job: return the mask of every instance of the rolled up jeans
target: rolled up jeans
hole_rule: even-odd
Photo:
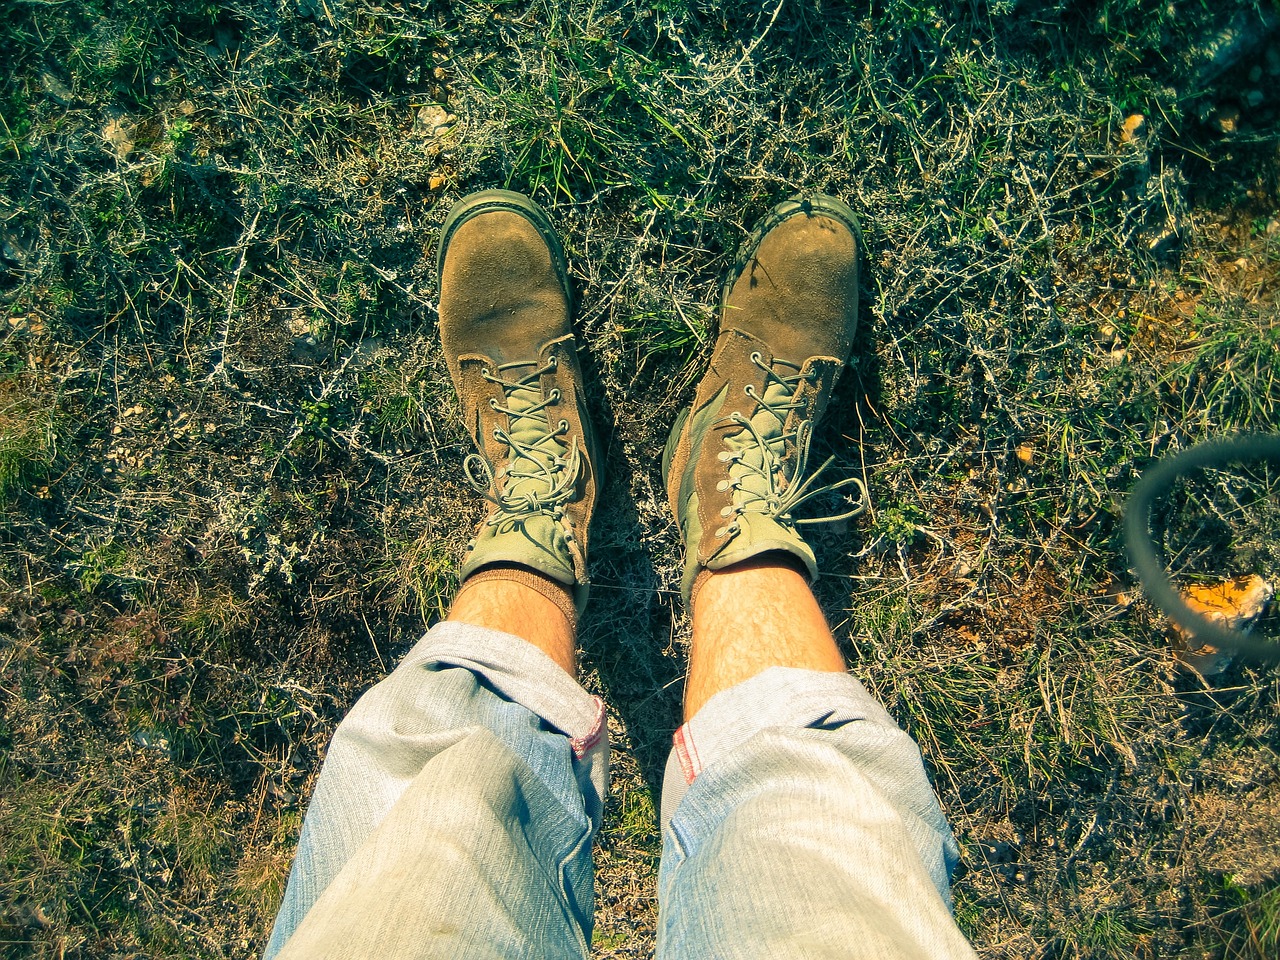
[[[291,875],[264,958],[579,958],[588,956],[592,925],[592,838],[600,826],[608,777],[605,707],[538,649],[509,634],[445,621],[432,629],[389,676],[362,697],[336,731],[306,815]],[[849,676],[775,667],[715,696],[676,735],[663,786],[658,948],[660,958],[973,957],[949,912],[949,875],[958,853],[913,743],[858,681]]]

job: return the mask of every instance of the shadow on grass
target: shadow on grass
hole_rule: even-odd
[[[685,659],[673,647],[674,625],[679,615],[680,600],[660,582],[651,558],[651,547],[632,498],[635,465],[628,460],[615,426],[612,406],[600,387],[601,379],[591,356],[582,354],[596,431],[602,436],[605,459],[604,478],[592,533],[592,599],[580,622],[579,641],[585,664],[598,675],[601,694],[626,726],[631,751],[655,803],[661,794],[662,779],[672,734],[679,723]]]

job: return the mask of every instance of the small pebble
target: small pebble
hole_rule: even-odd
[[[414,133],[430,138],[438,138],[451,127],[457,118],[442,106],[438,104],[426,104],[418,111],[413,126]]]
[[[1222,133],[1226,134],[1235,132],[1238,128],[1240,120],[1240,112],[1238,108],[1231,106],[1224,106],[1215,111],[1210,118],[1210,123]]]

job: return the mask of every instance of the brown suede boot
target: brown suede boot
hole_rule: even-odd
[[[817,195],[786,201],[773,209],[744,245],[735,274],[726,287],[711,365],[698,387],[694,403],[679,416],[663,456],[663,470],[671,506],[687,549],[682,594],[690,602],[698,576],[773,550],[795,558],[812,579],[818,574],[813,551],[796,530],[797,524],[820,521],[793,518],[795,508],[821,490],[810,489],[812,480],[827,464],[805,477],[812,432],[850,355],[858,312],[858,226],[851,208],[833,197]],[[863,494],[859,505],[829,521],[854,516],[864,508],[866,490],[852,477],[822,490],[856,485]]]
[[[588,531],[598,487],[598,458],[582,391],[582,380],[571,323],[571,294],[563,249],[545,212],[527,197],[505,190],[486,190],[462,199],[450,213],[442,229],[437,265],[440,285],[439,322],[442,343],[467,428],[479,452],[467,457],[467,475],[493,506],[480,525],[459,579],[485,568],[524,567],[572,589],[579,609],[586,600]]]

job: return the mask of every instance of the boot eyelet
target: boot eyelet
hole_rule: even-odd
[[[490,397],[489,401],[489,405],[492,409],[496,411],[499,405],[496,399]]]
[[[553,388],[549,396],[550,402],[554,404],[559,402],[562,398],[562,394],[560,388]]]
[[[716,530],[714,535],[716,538],[720,538],[724,537],[728,529],[727,527],[721,527]]]
[[[717,459],[721,462],[728,462],[732,458],[732,454],[728,451],[722,451],[717,454]]]
[[[727,517],[733,514],[733,507],[726,506],[726,507],[721,508],[720,513],[721,517]]]
[[[559,431],[564,432],[568,432],[570,426],[569,422],[565,419],[560,419],[558,427]]]
[[[762,354],[758,351],[754,351],[750,354],[750,358],[753,362],[758,364],[762,362]]]
[[[723,480],[717,483],[717,491],[723,492],[729,489],[730,484],[728,480]]]

